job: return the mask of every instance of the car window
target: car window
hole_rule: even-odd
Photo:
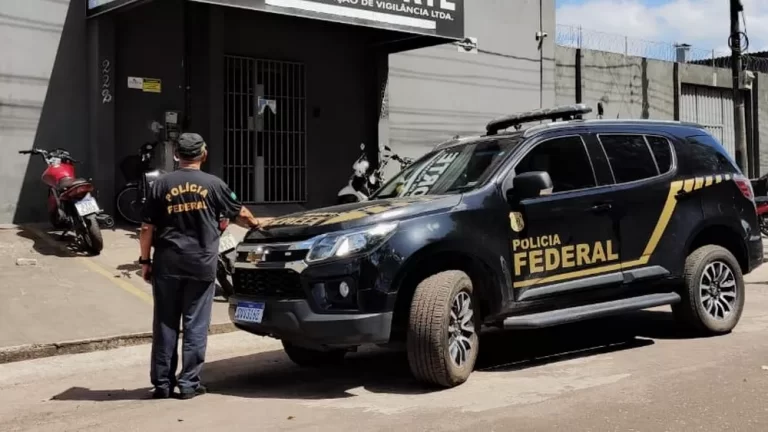
[[[553,184],[553,193],[590,188],[596,186],[595,175],[583,141],[579,136],[572,136],[548,140],[537,145],[515,166],[515,174],[537,171],[546,171],[551,177]]]
[[[428,154],[412,164],[398,174],[373,195],[371,199],[380,199],[411,196],[448,194],[465,192],[476,188],[483,184],[505,158],[509,151],[520,143],[521,137],[498,139],[470,143],[451,147]]]
[[[718,145],[714,138],[707,135],[699,135],[686,137],[686,150],[688,154],[688,163],[692,175],[707,175],[715,173],[737,173],[738,171],[732,162],[717,150]]]
[[[660,175],[668,172],[671,168],[672,161],[671,144],[666,138],[654,136],[646,136],[647,140],[659,169]]]
[[[643,136],[639,135],[605,135],[601,134],[598,137],[609,160],[610,165],[617,183],[625,183],[653,177],[658,175],[658,170],[650,150]]]

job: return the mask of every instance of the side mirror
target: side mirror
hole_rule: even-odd
[[[552,181],[549,175],[546,171],[534,171],[516,175],[513,181],[513,187],[507,191],[507,197],[514,196],[515,201],[520,201],[541,196],[551,193],[553,186]]]

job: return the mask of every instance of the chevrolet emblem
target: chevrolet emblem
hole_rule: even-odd
[[[262,261],[264,253],[261,251],[252,251],[250,252],[249,252],[246,258],[246,262],[254,264],[256,264]]]

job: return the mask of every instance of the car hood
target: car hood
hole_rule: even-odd
[[[310,238],[324,233],[350,229],[388,221],[401,220],[432,213],[443,212],[452,208],[459,204],[461,200],[461,195],[448,195],[446,196],[427,196],[378,200],[339,205],[283,216],[271,220],[258,230],[252,230],[246,235],[245,242],[265,242],[292,241]]]

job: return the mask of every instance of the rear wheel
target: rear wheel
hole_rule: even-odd
[[[141,222],[141,212],[142,208],[141,195],[139,188],[136,186],[129,186],[120,191],[116,199],[116,207],[122,219],[132,224],[139,225]]]
[[[341,364],[346,354],[346,350],[336,349],[324,351],[310,349],[298,346],[283,340],[282,342],[284,350],[289,358],[296,364],[303,367],[312,367],[329,366]]]
[[[83,234],[85,244],[88,251],[96,255],[100,254],[103,248],[103,236],[97,219],[97,215],[94,214],[86,216],[83,221],[85,225],[85,231]]]
[[[696,250],[688,256],[685,266],[685,285],[681,293],[682,301],[672,307],[676,317],[683,325],[703,335],[717,335],[730,332],[737,324],[743,311],[745,296],[745,288],[741,269],[736,258],[727,250],[717,245],[707,245]]]
[[[418,380],[445,387],[453,387],[464,383],[473,371],[479,348],[479,341],[477,329],[477,319],[473,302],[473,288],[470,278],[462,271],[446,271],[427,278],[417,286],[411,305],[407,341],[407,352],[411,371]]]
[[[760,215],[759,217],[759,221],[761,233],[765,236],[768,236],[768,220],[765,215]]]
[[[359,198],[357,196],[353,195],[344,195],[339,197],[338,198],[337,203],[340,204],[345,204],[359,202]]]

